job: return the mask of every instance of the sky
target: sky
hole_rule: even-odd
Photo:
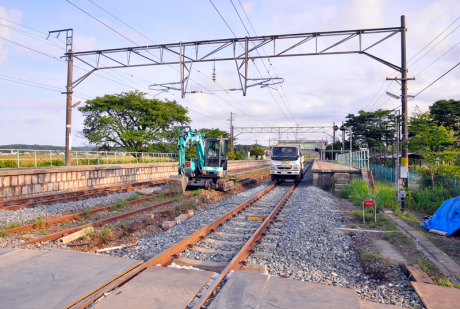
[[[63,146],[65,141],[65,87],[67,79],[67,63],[62,59],[64,48],[63,34],[57,39],[54,34],[46,41],[48,31],[71,28],[74,32],[74,51],[82,51],[200,40],[220,39],[247,36],[245,27],[251,35],[287,34],[328,31],[391,27],[399,27],[401,15],[406,15],[408,75],[417,79],[408,83],[408,94],[415,95],[459,62],[460,24],[460,2],[455,0],[430,1],[354,0],[345,1],[273,0],[232,0],[236,10],[230,0],[160,1],[133,0],[129,1],[110,0],[0,0],[0,145],[13,144],[33,144]],[[149,85],[179,81],[177,66],[155,66],[99,71],[86,79],[74,89],[73,104],[104,95],[139,90],[161,99],[175,100],[189,109],[193,128],[218,128],[229,131],[230,113],[234,113],[234,127],[292,127],[331,126],[333,122],[340,125],[348,114],[357,114],[360,110],[395,109],[401,102],[386,95],[386,90],[399,95],[402,87],[394,81],[385,81],[386,77],[399,77],[394,70],[362,54],[274,58],[249,63],[249,77],[255,78],[271,76],[284,78],[284,83],[268,88],[250,87],[245,97],[240,91],[220,91],[240,87],[234,61],[215,62],[216,82],[211,81],[213,63],[194,63],[188,91],[212,90],[213,94],[187,94],[183,100],[177,90],[159,93],[148,89]],[[460,65],[408,103],[409,115],[417,106],[424,111],[438,99],[460,99]],[[400,33],[368,50],[375,55],[399,66],[401,62]],[[84,117],[75,107],[72,113],[72,146],[86,145],[87,141],[77,133],[83,129]],[[270,138],[280,138],[277,134],[244,133],[238,136],[238,144],[268,144]],[[75,59],[74,80],[85,74],[91,67]],[[296,138],[319,139],[331,139],[331,130],[325,133],[299,134]],[[330,51],[358,49],[358,41],[357,37]],[[363,36],[363,46],[369,46],[385,36],[379,34]],[[297,52],[314,52],[315,44],[311,41],[296,48]],[[341,37],[320,39],[318,46],[325,47],[338,41]],[[282,134],[281,139],[295,139],[294,134]],[[262,53],[272,53],[273,46],[268,44]],[[275,47],[280,50],[285,43],[281,42]],[[127,57],[118,54],[120,62]],[[204,54],[210,47],[199,50]],[[110,59],[100,60],[109,65]],[[196,52],[190,48],[185,54]]]

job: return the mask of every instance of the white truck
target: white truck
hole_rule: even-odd
[[[277,146],[272,147],[271,157],[270,172],[271,176],[271,180],[274,181],[281,179],[292,179],[298,182],[303,178],[303,167],[304,159],[301,151],[300,146]]]

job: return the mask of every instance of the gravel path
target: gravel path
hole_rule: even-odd
[[[278,243],[277,249],[266,249],[258,248],[259,251],[273,252],[273,258],[259,258],[249,257],[246,262],[267,265],[269,275],[287,277],[298,280],[355,288],[360,298],[372,301],[377,301],[407,307],[417,307],[422,306],[414,290],[407,283],[407,279],[400,269],[396,270],[392,277],[400,278],[398,284],[380,282],[376,280],[369,279],[363,272],[354,252],[350,248],[352,237],[335,229],[341,225],[341,214],[335,211],[339,209],[336,197],[331,194],[318,188],[309,186],[305,180],[297,188],[289,198],[281,214],[285,215],[288,220],[274,224],[280,231],[269,234],[279,235],[280,239],[272,241]]]
[[[13,222],[34,220],[40,216],[45,217],[52,214],[56,214],[84,208],[112,203],[120,200],[124,200],[134,195],[136,192],[127,192],[125,193],[120,193],[84,200],[65,203],[59,203],[50,205],[11,211],[0,211],[0,226]],[[162,185],[141,190],[137,190],[148,193],[155,191],[162,191],[170,187],[167,185]]]
[[[204,211],[196,211],[194,216],[178,225],[159,234],[152,235],[141,238],[137,246],[138,252],[143,252],[145,256],[151,256],[154,254],[160,253],[166,249],[165,244],[171,244],[179,242],[179,236],[190,236],[194,231],[192,230],[197,230],[212,222],[240,204],[264,190],[274,183],[270,181],[262,183],[255,187],[232,196],[226,199],[221,200],[211,204]],[[133,247],[111,252],[109,255],[116,256],[137,248]],[[134,253],[128,256],[130,258],[134,258],[141,259],[142,257]]]

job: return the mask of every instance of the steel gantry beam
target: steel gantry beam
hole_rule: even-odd
[[[404,27],[385,28],[364,29],[288,34],[269,35],[259,36],[223,39],[195,41],[128,47],[77,52],[67,51],[65,57],[70,58],[72,57],[90,66],[95,70],[164,65],[180,65],[180,79],[178,83],[182,98],[187,92],[187,87],[193,63],[228,61],[234,61],[236,65],[241,88],[240,88],[245,96],[248,88],[257,85],[267,85],[260,81],[248,86],[248,81],[255,80],[248,78],[248,65],[251,60],[269,58],[349,54],[363,54],[388,66],[403,73],[403,68],[370,54],[368,50],[398,33],[405,31]],[[376,40],[371,44],[364,47],[361,40],[364,35],[374,35],[377,34],[388,34],[384,37]],[[332,49],[354,38],[359,38],[355,48],[350,48],[348,44],[345,51],[333,51]],[[318,48],[320,38],[339,37],[337,41]],[[257,52],[262,46],[267,46],[269,43],[273,46],[272,52],[266,55],[262,55]],[[314,42],[309,51],[300,50],[299,47],[310,41]],[[111,60],[112,65],[101,65],[99,60],[101,56]],[[90,65],[83,57],[94,56],[96,60],[96,65]],[[115,54],[125,53],[123,60],[119,56],[116,60]],[[175,55],[174,59],[166,60],[165,55]],[[245,51],[242,53],[237,52],[237,45]],[[277,47],[277,41],[279,45],[284,44],[283,48]],[[201,50],[207,50],[204,54],[200,54]],[[159,56],[154,56],[151,52],[156,52]],[[190,55],[186,55],[187,49]]]
[[[329,130],[334,128],[332,126],[316,126],[312,127],[234,127],[233,129],[240,132],[239,134],[235,135],[235,137],[241,134],[246,133],[275,133],[279,134],[288,133],[298,134],[303,133],[324,133]]]

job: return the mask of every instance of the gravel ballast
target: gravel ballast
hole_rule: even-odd
[[[306,182],[302,182],[288,199],[286,206],[281,213],[286,216],[287,220],[274,225],[281,231],[272,233],[281,237],[271,242],[277,243],[276,249],[257,248],[259,251],[272,252],[273,258],[255,258],[250,256],[246,261],[250,263],[267,265],[268,271],[270,275],[317,283],[346,287],[355,289],[360,298],[371,301],[389,303],[400,306],[409,307],[421,307],[422,304],[400,268],[396,268],[393,278],[399,278],[399,282],[393,283],[370,279],[363,273],[354,251],[350,247],[352,243],[352,237],[337,230],[341,223],[338,200],[331,194],[316,187],[308,186]]]
[[[127,199],[137,193],[133,192],[126,192],[124,193],[118,193],[85,200],[64,203],[60,203],[43,206],[39,206],[31,208],[27,208],[11,211],[0,211],[0,226],[13,222],[23,222],[35,219],[40,216],[43,218],[53,214],[58,214],[71,211],[78,209],[84,209],[88,207],[92,207],[98,205],[104,205]],[[164,190],[169,188],[168,184],[143,189],[137,191],[148,193]]]
[[[212,203],[205,209],[201,211],[195,211],[195,215],[189,219],[172,228],[161,233],[140,238],[137,246],[138,252],[144,253],[144,257],[153,255],[161,252],[167,249],[164,245],[176,243],[180,241],[179,236],[190,236],[193,232],[214,221],[250,198],[256,195],[274,183],[270,181],[267,181],[260,184],[255,187],[237,194],[233,195],[228,198]],[[126,249],[112,252],[110,255],[117,256],[131,250]],[[128,257],[133,258],[140,259],[143,257],[133,253]]]

